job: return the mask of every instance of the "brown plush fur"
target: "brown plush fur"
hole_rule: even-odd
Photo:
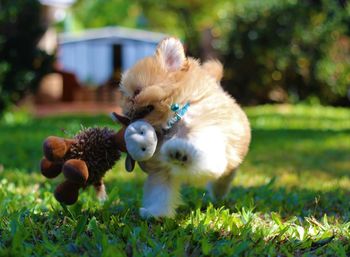
[[[92,184],[96,190],[98,197],[102,200],[107,198],[103,181],[103,177],[107,171],[111,169],[115,162],[119,160],[121,153],[125,148],[124,136],[124,128],[117,133],[110,129],[106,128],[90,128],[80,131],[73,139],[69,139],[52,136],[48,137],[44,142],[43,147],[44,156],[41,161],[41,171],[44,176],[48,178],[53,178],[64,172],[65,181],[58,185],[55,191],[55,198],[60,202],[66,204],[73,204],[77,201],[80,188],[84,188]]]

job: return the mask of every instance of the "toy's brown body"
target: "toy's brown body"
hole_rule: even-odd
[[[62,172],[67,180],[58,185],[55,191],[55,198],[60,202],[68,205],[76,202],[78,198],[80,188],[84,188],[90,185],[94,186],[99,197],[103,199],[106,195],[104,190],[103,177],[108,170],[112,168],[115,163],[120,157],[121,151],[125,151],[125,146],[123,138],[124,129],[116,133],[112,130],[107,128],[89,128],[80,132],[72,139],[67,139],[51,136],[46,139],[43,145],[44,156],[41,162],[41,171],[44,176],[48,178],[53,178],[57,176]]]

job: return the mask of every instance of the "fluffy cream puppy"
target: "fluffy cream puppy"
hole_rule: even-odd
[[[143,207],[139,210],[142,217],[173,217],[176,213],[176,208],[181,204],[180,187],[185,183],[200,186],[207,185],[210,195],[215,199],[224,197],[229,190],[235,172],[247,153],[251,137],[249,123],[245,114],[233,98],[226,93],[219,84],[222,76],[222,65],[216,61],[208,61],[202,65],[196,60],[185,56],[183,46],[179,40],[174,38],[167,38],[160,43],[154,56],[148,57],[140,61],[123,74],[121,85],[124,100],[122,105],[124,114],[132,120],[143,119],[152,124],[157,132],[159,140],[156,152],[151,159],[139,163],[141,168],[149,174],[144,186]]]

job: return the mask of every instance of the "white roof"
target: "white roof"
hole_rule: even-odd
[[[61,33],[59,36],[59,40],[60,44],[70,43],[82,41],[102,39],[111,39],[115,38],[122,39],[128,39],[147,42],[154,43],[158,43],[168,35],[160,33],[136,29],[125,28],[121,27],[103,27],[105,28],[91,29],[85,30],[78,32],[71,32]]]
[[[60,7],[68,7],[73,4],[76,0],[39,0],[41,4],[46,5]]]

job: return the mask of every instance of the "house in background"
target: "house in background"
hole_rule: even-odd
[[[78,33],[64,33],[59,36],[58,49],[58,60],[62,70],[74,73],[81,84],[100,85],[104,84],[112,79],[118,81],[122,72],[129,68],[139,60],[147,56],[153,55],[158,43],[166,36],[163,34],[140,30],[117,27],[107,27],[103,28],[86,30]]]

